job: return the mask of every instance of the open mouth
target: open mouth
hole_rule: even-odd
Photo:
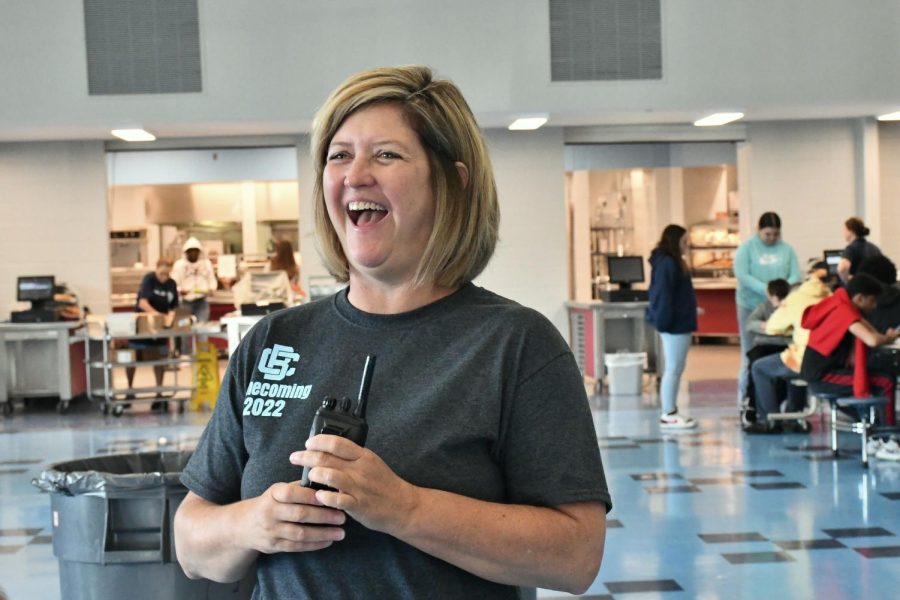
[[[374,202],[368,201],[353,201],[348,204],[347,211],[352,222],[357,226],[363,226],[379,222],[387,213],[387,208]]]

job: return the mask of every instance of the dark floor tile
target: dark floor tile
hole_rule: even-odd
[[[830,538],[828,539],[800,540],[793,540],[773,541],[773,543],[783,550],[803,550],[826,549],[846,548],[847,547],[836,539]]]
[[[40,464],[44,462],[43,460],[39,459],[17,459],[19,460],[0,461],[0,465],[19,465]]]
[[[606,527],[607,529],[614,528],[622,528],[624,527],[621,521],[617,519],[610,519],[606,521]]]
[[[648,473],[642,473],[630,474],[631,478],[636,481],[668,480],[671,479],[683,479],[683,475],[676,473],[652,472]]]
[[[691,478],[687,481],[694,485],[736,485],[745,483],[742,479],[731,477],[715,477],[711,478]]]
[[[616,441],[629,440],[629,438],[625,436],[598,436],[597,439],[603,441]]]
[[[732,475],[736,476],[747,477],[766,477],[785,476],[782,472],[775,470],[736,470],[732,471]]]
[[[807,487],[799,482],[771,482],[769,483],[750,483],[750,486],[758,490],[763,491],[789,489],[799,489]]]
[[[729,533],[707,534],[697,534],[705,543],[724,543],[745,542],[768,541],[767,538],[756,532],[746,532],[742,533]]]
[[[52,536],[48,535],[39,535],[32,538],[27,545],[46,544],[52,544]]]
[[[627,581],[605,582],[603,583],[612,594],[637,593],[677,591],[683,591],[683,588],[674,580],[646,580],[642,581]]]
[[[881,493],[882,496],[890,500],[900,500],[900,492],[884,492],[886,493]]]
[[[845,528],[825,529],[821,530],[827,535],[834,538],[853,537],[871,537],[894,536],[892,532],[880,527],[873,527],[871,528]]]
[[[791,445],[783,447],[787,450],[794,451],[822,451],[831,450],[830,446],[826,445]]]
[[[600,449],[614,450],[623,449],[638,449],[641,447],[636,444],[620,444],[622,443],[614,444],[605,444],[601,442],[598,445]]]
[[[603,595],[592,595],[570,596],[566,596],[542,597],[541,600],[614,600],[613,596],[605,594]]]
[[[644,488],[645,491],[652,494],[677,493],[692,493],[701,492],[701,489],[693,485],[681,485],[679,486],[666,486],[650,487]]]
[[[0,545],[0,554],[12,554],[17,552],[25,546],[8,546]]]
[[[848,460],[854,458],[845,454],[841,454],[836,456],[830,452],[819,454],[809,454],[804,456],[804,458],[811,461],[820,462],[831,461],[844,460]]]
[[[730,564],[772,563],[775,562],[787,562],[794,561],[794,558],[783,552],[770,552],[736,553],[721,554]]]
[[[42,531],[42,528],[13,528],[9,529],[0,529],[0,537],[21,536],[32,536],[36,535]]]
[[[7,475],[17,475],[26,473],[29,471],[26,469],[0,469],[0,476]]]
[[[859,547],[853,549],[867,558],[887,558],[900,557],[900,546],[886,546],[882,547]]]

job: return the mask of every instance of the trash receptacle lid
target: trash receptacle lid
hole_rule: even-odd
[[[107,494],[111,492],[133,492],[177,486],[181,486],[180,476],[193,451],[179,451],[177,452],[154,452],[105,456],[74,460],[55,464],[40,474],[39,478],[33,479],[32,484],[43,491],[61,493],[70,495],[89,494]]]

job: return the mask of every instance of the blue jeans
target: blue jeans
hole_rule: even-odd
[[[773,354],[754,361],[751,371],[755,391],[757,418],[757,422],[765,422],[768,414],[779,412],[780,400],[778,396],[778,380],[783,379],[790,379],[800,376],[784,364],[779,354]]]
[[[671,413],[677,409],[677,396],[680,384],[680,380],[685,367],[687,354],[691,343],[692,337],[691,333],[681,334],[659,333],[662,343],[664,363],[664,370],[660,387],[660,396],[663,413]]]
[[[752,309],[746,309],[738,305],[737,308],[737,317],[739,329],[740,349],[740,369],[738,377],[738,406],[740,406],[747,393],[747,386],[749,374],[749,362],[747,355],[752,343],[751,338],[751,333],[747,327],[748,316],[752,313]]]
[[[210,314],[210,306],[208,300],[204,298],[189,301],[185,300],[181,303],[186,307],[190,308],[192,315],[196,316],[198,322],[205,322],[209,320]]]

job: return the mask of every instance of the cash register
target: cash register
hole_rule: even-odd
[[[644,302],[649,300],[648,290],[632,290],[632,284],[645,282],[642,256],[607,256],[607,269],[610,284],[618,284],[618,289],[601,292],[601,299],[606,302]]]
[[[59,316],[52,304],[54,296],[55,280],[54,275],[46,276],[23,276],[17,278],[17,300],[21,302],[31,302],[31,308],[23,311],[12,311],[11,318],[12,323],[38,323],[60,321]]]

